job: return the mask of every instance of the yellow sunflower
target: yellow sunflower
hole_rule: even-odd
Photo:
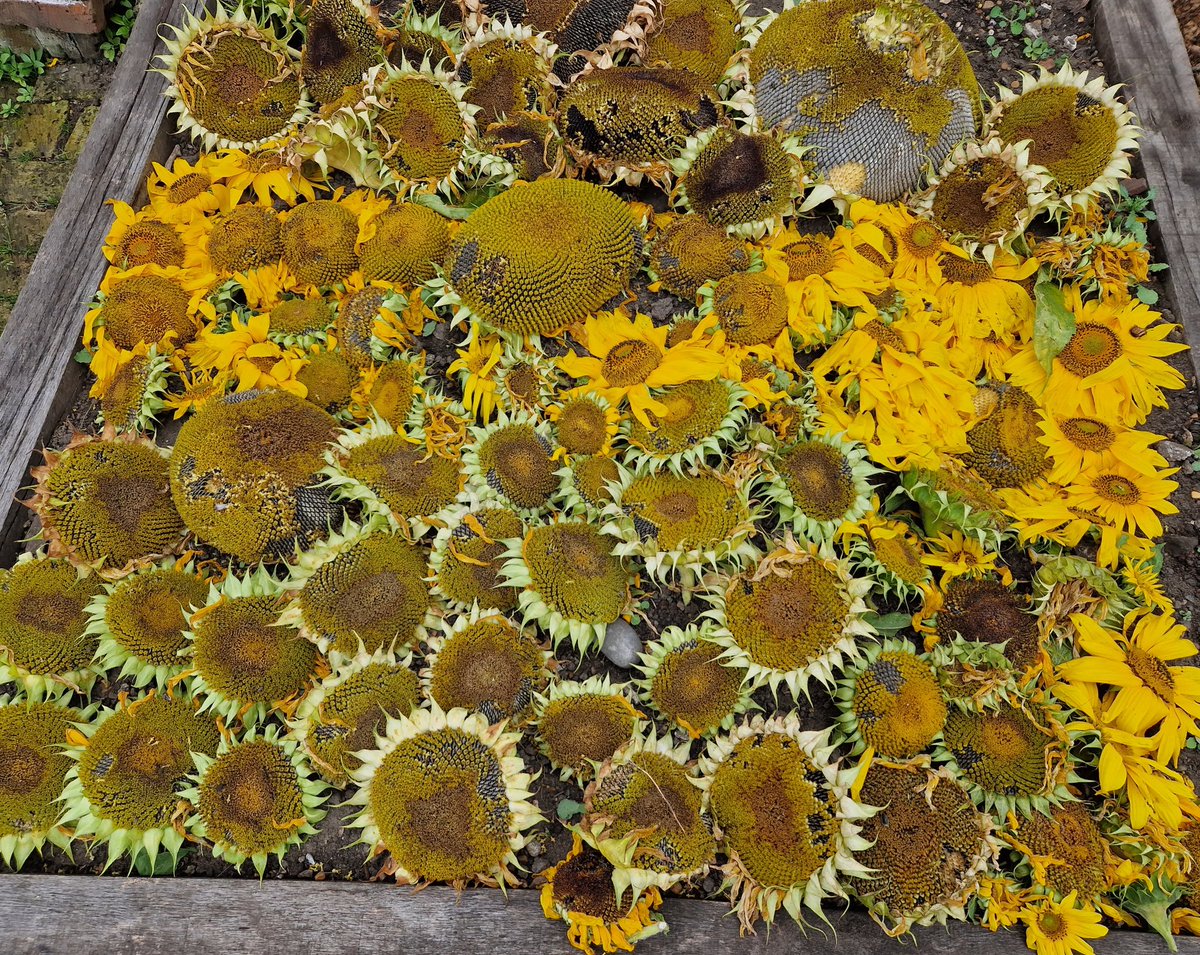
[[[325,188],[305,177],[301,172],[288,165],[283,157],[283,143],[272,142],[263,144],[249,152],[231,149],[218,151],[217,156],[222,159],[231,158],[236,164],[235,171],[229,174],[226,181],[230,189],[240,194],[252,191],[259,205],[272,205],[276,198],[291,206],[299,200],[315,201],[317,188]]]
[[[1034,305],[1028,286],[1038,267],[1038,261],[1033,258],[1023,260],[1007,252],[998,252],[991,264],[973,259],[958,248],[951,250],[942,263],[942,280],[934,292],[934,302],[945,319],[952,324],[958,344],[966,343],[969,349],[977,341],[992,338],[1009,343],[1025,340],[1033,329]]]
[[[559,365],[570,377],[588,380],[579,390],[599,393],[615,408],[627,400],[635,416],[648,428],[653,428],[649,415],[667,417],[668,408],[652,397],[649,390],[692,381],[711,381],[722,375],[726,362],[721,350],[724,336],[708,334],[714,322],[702,321],[687,339],[669,347],[666,341],[669,328],[654,326],[649,316],[638,314],[632,319],[622,310],[588,317],[580,341],[590,354],[581,356],[573,352],[559,359]]]
[[[1088,941],[1104,937],[1109,932],[1101,922],[1100,912],[1077,905],[1077,890],[1071,892],[1059,903],[1048,897],[1042,897],[1026,906],[1020,916],[1027,926],[1026,939],[1028,947],[1039,955],[1093,955],[1094,950]]]
[[[458,374],[462,385],[464,406],[481,422],[487,423],[496,411],[499,382],[493,375],[503,354],[503,344],[499,336],[485,336],[476,332],[465,349],[456,349],[458,358],[447,367],[447,374]]]
[[[306,387],[295,378],[306,362],[302,352],[283,348],[268,338],[270,314],[256,314],[245,320],[235,315],[232,319],[232,330],[223,334],[207,329],[188,351],[196,368],[231,372],[236,378],[235,392],[275,388],[284,390],[303,398],[307,393]]]
[[[906,206],[859,201],[851,207],[851,216],[855,222],[873,223],[888,233],[895,243],[892,276],[901,280],[909,280],[925,288],[936,288],[942,281],[942,264],[948,255],[954,254],[956,248],[948,240],[944,232],[933,222],[915,215]]]
[[[960,531],[955,530],[948,534],[943,534],[926,542],[930,550],[921,558],[924,565],[942,570],[941,584],[943,588],[951,579],[962,576],[974,577],[997,571],[996,561],[1000,558],[998,553],[985,551],[981,542],[974,536],[967,537]],[[1007,569],[1001,568],[1002,576],[1007,575]]]
[[[1165,341],[1174,326],[1159,321],[1159,314],[1138,301],[1119,302],[1115,299],[1084,301],[1078,286],[1064,289],[1066,308],[1075,316],[1075,330],[1064,348],[1054,359],[1049,376],[1030,344],[1022,349],[1005,365],[1012,384],[1022,387],[1046,406],[1060,413],[1092,415],[1121,420],[1133,427],[1145,420],[1151,409],[1168,405],[1162,390],[1183,388],[1183,376],[1162,359],[1187,348],[1184,344]]]
[[[1075,482],[1065,488],[1066,501],[1069,507],[1095,512],[1104,522],[1133,534],[1140,532],[1150,538],[1160,537],[1164,531],[1158,514],[1177,514],[1179,509],[1167,499],[1178,486],[1176,482],[1164,479],[1179,469],[1161,470],[1147,474],[1119,460],[1111,459],[1097,465],[1095,469],[1079,474]]]
[[[1053,465],[1046,478],[1054,483],[1069,484],[1082,473],[1100,471],[1110,462],[1117,461],[1143,474],[1152,475],[1168,462],[1153,448],[1164,436],[1127,428],[1117,420],[1084,415],[1063,415],[1048,409],[1042,412],[1039,442],[1047,448]]]
[[[1060,665],[1058,675],[1069,683],[1088,683],[1115,688],[1105,714],[1118,727],[1137,736],[1156,739],[1158,761],[1167,765],[1173,764],[1188,736],[1200,735],[1196,720],[1200,715],[1200,670],[1190,666],[1170,666],[1174,662],[1195,656],[1198,648],[1184,636],[1186,630],[1169,615],[1135,611],[1126,617],[1122,634],[1109,632],[1087,614],[1074,614],[1071,618],[1083,656]],[[1157,732],[1152,738],[1148,731],[1157,726]]]
[[[164,400],[164,406],[174,412],[173,418],[179,419],[203,406],[207,401],[225,394],[233,377],[230,371],[215,371],[211,369],[195,369],[188,373],[180,372],[180,378],[183,386],[182,391],[168,395]]]
[[[152,163],[152,172],[147,181],[149,207],[162,221],[186,223],[220,209],[227,210],[237,203],[239,194],[226,187],[222,190],[214,190],[214,186],[224,184],[237,171],[236,161],[230,157],[220,157],[213,154],[202,154],[194,165],[179,157],[169,169],[158,163]]]

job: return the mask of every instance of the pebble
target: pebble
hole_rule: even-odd
[[[1041,35],[1041,29],[1034,21],[1024,23],[1023,28],[1025,35],[1033,39],[1038,39]]]
[[[1155,445],[1155,449],[1170,463],[1177,464],[1191,458],[1193,454],[1193,449],[1181,443],[1171,440],[1164,440]]]
[[[638,661],[642,647],[642,643],[633,627],[623,620],[619,619],[607,626],[602,652],[614,665],[623,668],[628,668]]]
[[[1195,446],[1195,438],[1192,432],[1187,429],[1183,429],[1180,434],[1180,441],[1190,448]]]
[[[1165,551],[1175,557],[1187,557],[1195,553],[1200,545],[1200,538],[1190,535],[1171,535],[1166,536],[1163,542]]]
[[[533,859],[531,867],[531,874],[538,874],[546,870],[550,865],[550,860],[544,856]]]
[[[1074,52],[1078,46],[1078,37],[1071,33],[1063,38],[1062,43],[1065,49],[1069,52]]]

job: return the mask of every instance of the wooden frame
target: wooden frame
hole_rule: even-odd
[[[516,946],[521,953],[567,952],[563,925],[543,919],[536,891],[471,890],[458,895],[442,887],[418,892],[381,885],[336,882],[113,878],[4,874],[0,879],[0,916],[8,951],[95,953],[181,951],[190,953],[279,952],[336,953],[398,951],[408,955],[480,955]],[[144,0],[119,69],[0,343],[0,499],[10,503],[0,509],[0,561],[13,559],[27,512],[15,501],[36,453],[74,402],[84,381],[83,367],[74,362],[85,308],[107,267],[98,250],[112,220],[108,197],[137,204],[150,161],[165,161],[171,146],[163,77],[145,71],[163,49],[160,24],[180,24],[184,10],[199,9],[203,0]],[[1114,75],[1131,87],[1141,119],[1150,129],[1142,143],[1141,163],[1158,196],[1157,241],[1172,265],[1165,278],[1170,303],[1192,342],[1200,343],[1200,182],[1191,165],[1200,153],[1200,104],[1169,0],[1093,0],[1101,49]],[[773,930],[740,940],[726,903],[671,898],[664,908],[671,934],[644,942],[643,952],[858,952],[868,955],[900,951],[861,910],[835,920],[838,933],[811,931],[805,936],[784,916]],[[999,934],[955,923],[948,929],[917,930],[922,951],[1001,953],[1026,951],[1021,929]],[[1165,951],[1162,941],[1149,933],[1115,931],[1096,948],[1128,955]],[[1200,955],[1200,940],[1179,939],[1180,951]]]

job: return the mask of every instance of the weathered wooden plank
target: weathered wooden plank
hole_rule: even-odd
[[[1157,221],[1151,231],[1161,256],[1170,266],[1161,276],[1177,321],[1183,326],[1196,372],[1200,377],[1200,167],[1200,97],[1170,0],[1093,0],[1097,44],[1113,79],[1125,83],[1145,133],[1141,141],[1140,160],[1148,184],[1155,189]]]
[[[538,955],[569,952],[563,923],[544,920],[535,891],[510,891],[507,901],[497,890],[470,890],[457,898],[452,890],[435,887],[418,892],[380,884],[313,882],[255,882],[243,880],[190,880],[49,876],[1,876],[0,913],[8,953],[71,952],[76,955],[178,951],[194,955],[239,953],[305,955],[394,952],[403,955],[488,955],[508,951]],[[891,955],[904,950],[857,910],[835,921],[836,931],[811,929],[806,937],[784,916],[771,932],[739,939],[736,922],[722,903],[670,898],[663,909],[670,926],[669,934],[646,940],[637,950],[645,955],[662,955],[669,952],[757,955],[789,953]],[[980,928],[956,924],[948,931],[936,928],[917,931],[920,952],[1013,955],[1026,951],[1023,932],[990,933]],[[1161,939],[1145,933],[1121,932],[1096,945],[1101,954],[1148,955],[1166,950]],[[1199,941],[1180,939],[1180,951],[1188,955],[1200,952]]]
[[[52,222],[0,340],[0,558],[7,563],[12,558],[24,512],[15,500],[27,477],[35,452],[47,439],[84,384],[84,368],[71,359],[77,348],[87,303],[93,298],[106,265],[100,247],[114,217],[104,201],[110,197],[133,203],[139,197],[150,162],[164,160],[170,148],[164,78],[146,69],[165,48],[159,35],[167,23],[180,24],[185,9],[198,9],[202,0],[143,0],[124,54]]]

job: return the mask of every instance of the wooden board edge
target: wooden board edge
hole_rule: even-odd
[[[0,340],[0,559],[9,564],[15,556],[27,512],[18,502],[28,481],[28,472],[39,451],[79,395],[84,383],[84,368],[72,359],[78,347],[86,305],[94,296],[107,264],[100,251],[113,217],[106,199],[136,203],[151,162],[165,160],[171,148],[173,123],[167,118],[166,79],[147,70],[165,49],[160,33],[181,22],[185,12],[201,8],[204,0],[143,0],[125,51],[6,326]]]
[[[1200,178],[1195,169],[1200,150],[1200,94],[1170,0],[1093,0],[1097,46],[1110,72],[1108,80],[1122,83],[1144,130],[1136,160],[1149,186],[1155,190],[1154,210],[1157,217],[1148,230],[1162,260],[1170,266],[1159,275],[1175,320],[1182,326],[1196,376],[1200,380]]]

